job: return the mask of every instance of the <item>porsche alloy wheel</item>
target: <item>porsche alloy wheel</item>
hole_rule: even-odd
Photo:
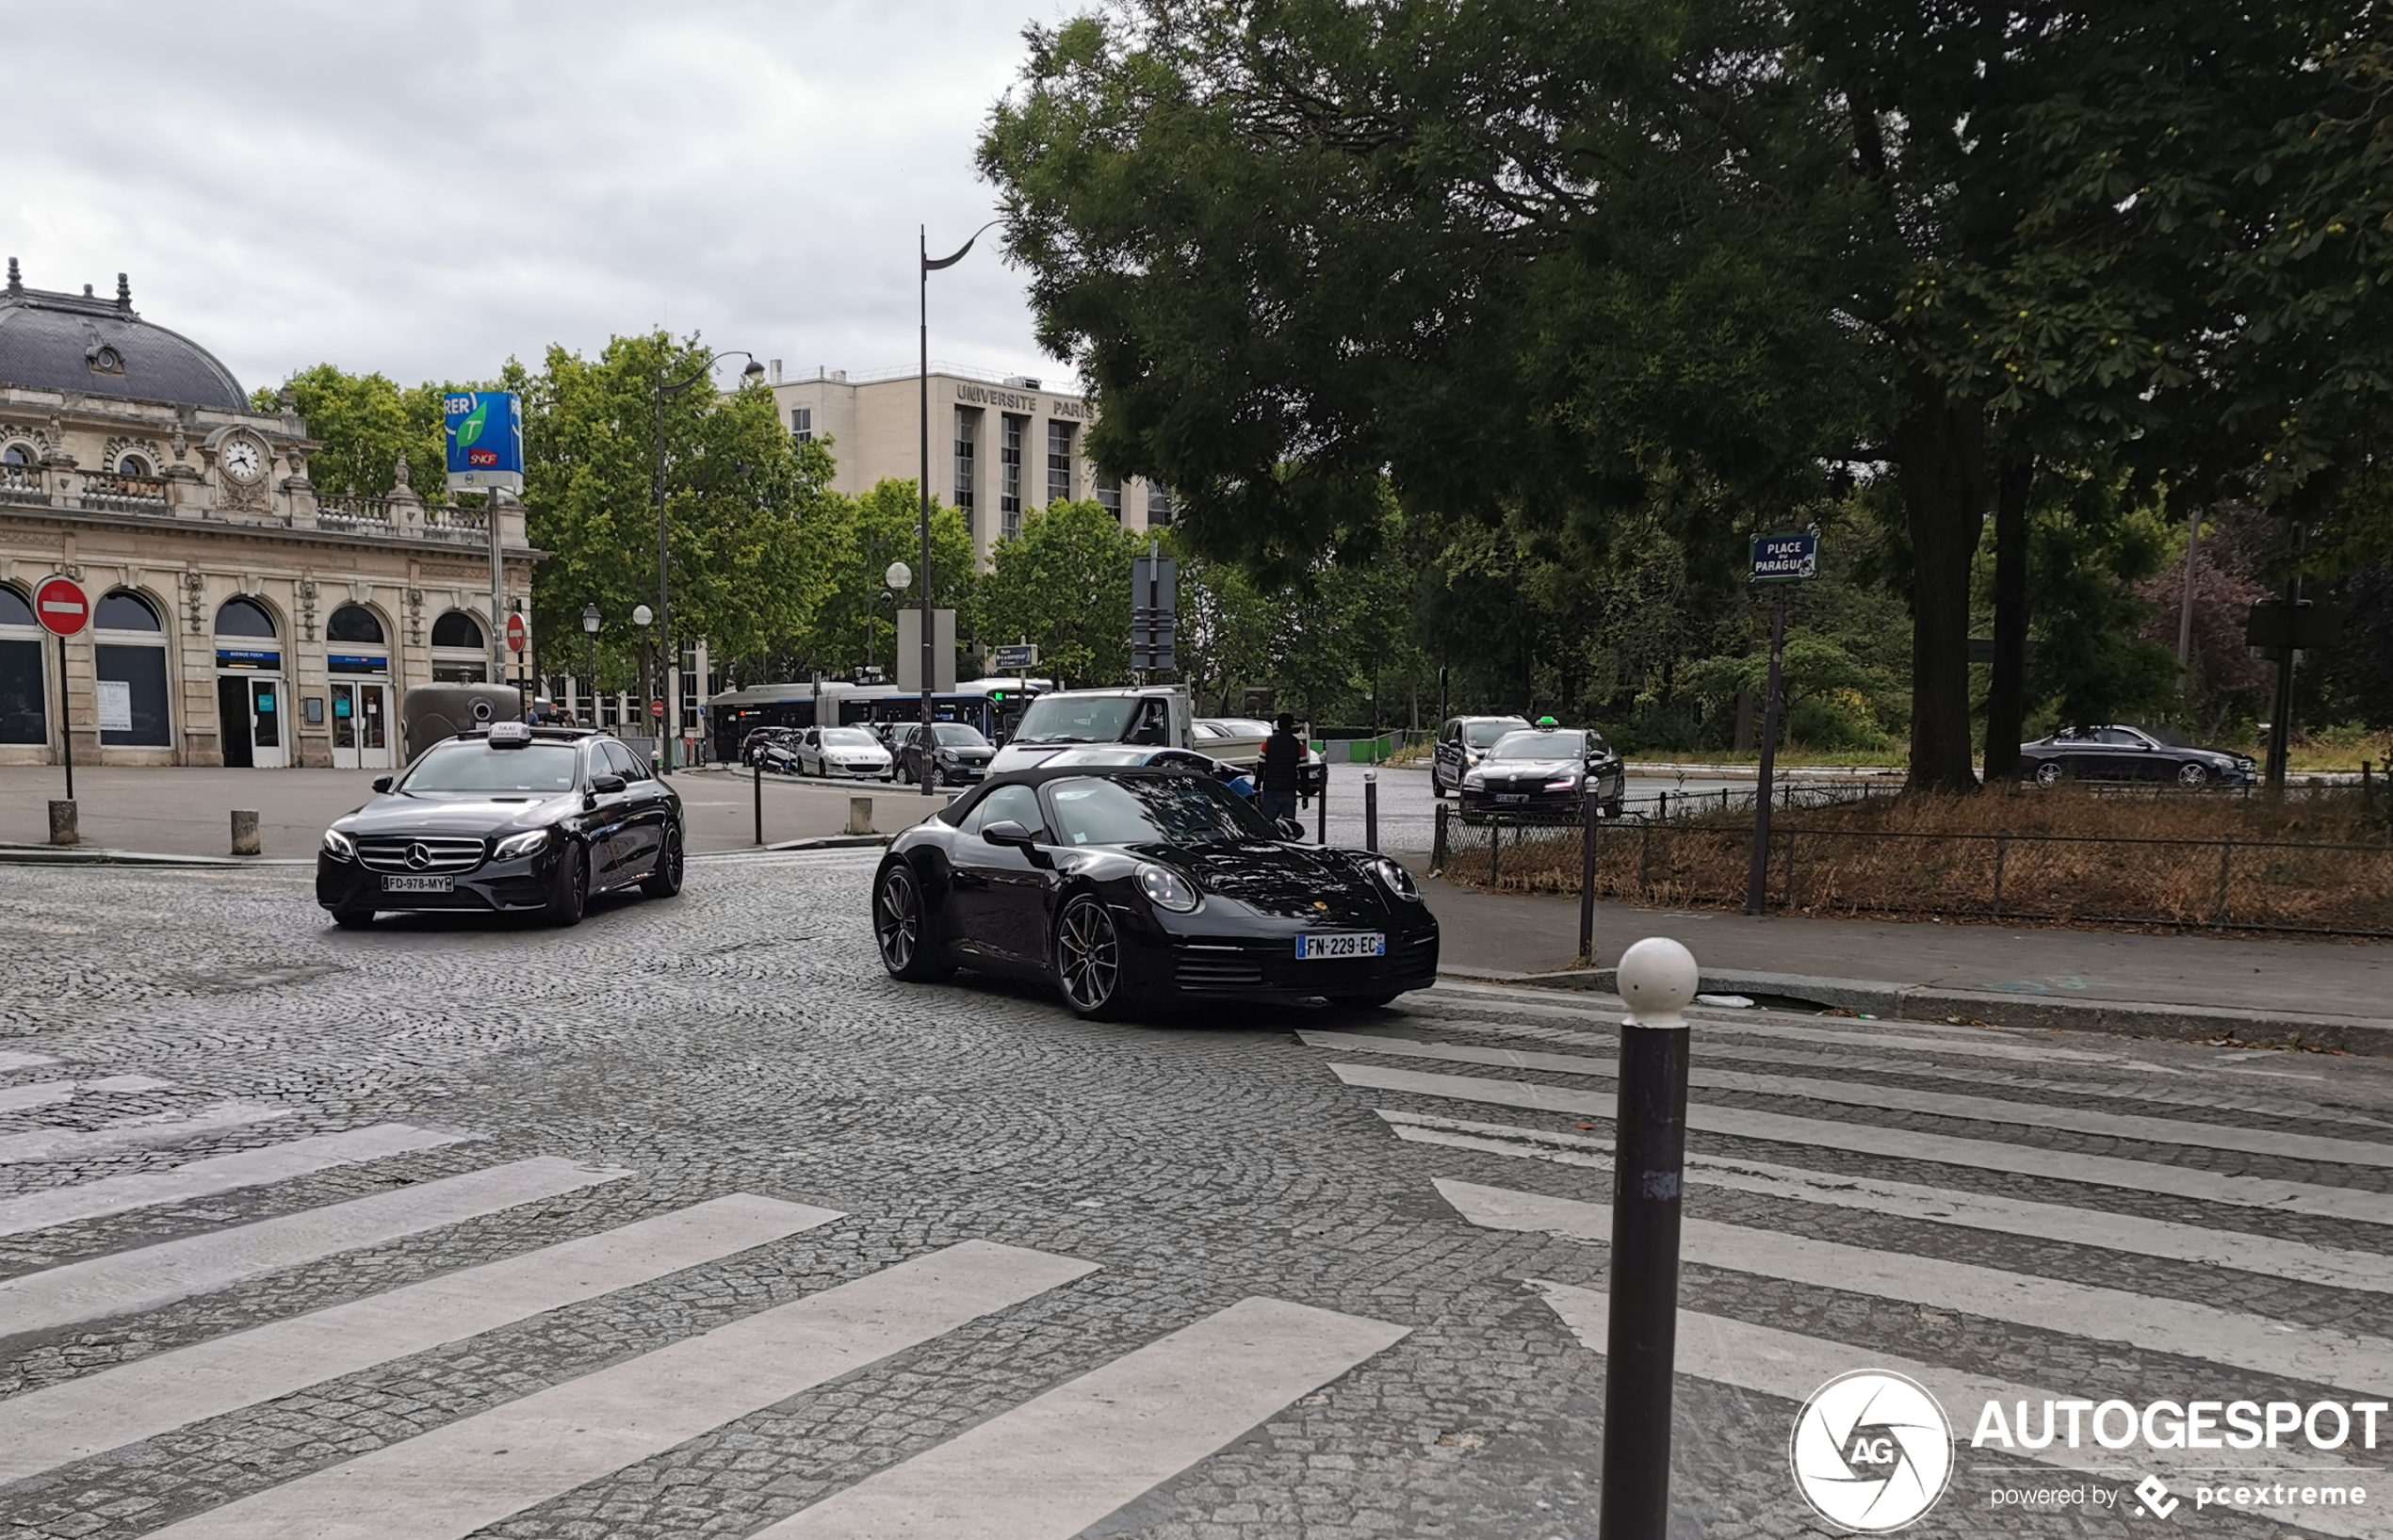
[[[1067,902],[1057,926],[1054,959],[1057,981],[1069,1007],[1085,1017],[1110,1015],[1116,1004],[1120,976],[1120,948],[1114,921],[1102,903],[1085,893]]]
[[[892,977],[908,981],[929,981],[944,978],[952,971],[952,965],[937,961],[938,948],[933,944],[920,881],[911,867],[901,861],[888,867],[877,883],[873,908],[873,926],[877,945],[886,969]]]

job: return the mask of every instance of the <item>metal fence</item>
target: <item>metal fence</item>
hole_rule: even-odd
[[[2217,838],[1935,833],[1811,828],[1790,821],[1773,823],[1766,905],[1781,912],[1970,917],[2393,937],[2393,845]],[[1643,817],[1595,825],[1595,891],[1599,898],[1680,907],[1744,906],[1753,835],[1750,825]],[[1531,821],[1497,816],[1473,823],[1440,809],[1432,866],[1452,881],[1500,891],[1579,894],[1587,853],[1577,820]]]

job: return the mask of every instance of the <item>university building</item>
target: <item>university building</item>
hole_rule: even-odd
[[[11,257],[0,300],[0,763],[55,763],[67,732],[78,763],[387,768],[402,762],[399,698],[412,684],[509,677],[501,627],[493,624],[486,512],[427,502],[405,479],[386,498],[321,497],[306,475],[315,442],[290,404],[260,413],[221,363],[196,342],[142,318],[121,274],[114,299],[28,288]],[[95,605],[92,626],[67,642],[62,694],[57,644],[34,624],[32,586],[54,572],[77,579]],[[507,610],[529,613],[532,560],[518,502],[498,508]]]
[[[1169,526],[1173,511],[1167,491],[1139,478],[1109,478],[1087,460],[1084,436],[1097,416],[1095,405],[1080,393],[1046,388],[1038,379],[1002,376],[935,362],[929,379],[932,492],[963,511],[983,567],[996,540],[1018,533],[1024,514],[1062,498],[1097,500],[1133,531]],[[835,490],[858,495],[884,479],[915,479],[920,468],[920,373],[912,368],[863,376],[819,368],[811,378],[786,379],[776,360],[768,365],[768,381],[784,422],[800,440],[830,439],[838,468]]]

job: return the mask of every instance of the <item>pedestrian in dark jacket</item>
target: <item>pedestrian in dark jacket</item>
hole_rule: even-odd
[[[1261,810],[1267,819],[1295,819],[1298,802],[1298,776],[1305,751],[1304,741],[1295,735],[1294,714],[1282,713],[1276,719],[1276,730],[1266,740],[1262,751],[1260,790]]]

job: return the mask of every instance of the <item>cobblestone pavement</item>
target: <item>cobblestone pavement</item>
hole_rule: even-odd
[[[610,1537],[888,1534],[1538,1540],[1595,1535],[1614,1029],[1600,1001],[1450,983],[1381,1012],[1275,1011],[1088,1026],[1026,987],[892,984],[875,965],[862,920],[871,858],[843,852],[709,860],[677,900],[604,903],[570,932],[431,919],[331,930],[296,872],[16,869],[0,903],[0,1535]],[[1809,1389],[1852,1369],[1898,1369],[1929,1387],[1956,1426],[1951,1488],[1912,1534],[2011,1536],[2166,1532],[2130,1490],[2154,1474],[2186,1534],[2393,1534],[2393,1483],[2382,1449],[2225,1451],[1970,1448],[1986,1400],[2364,1402],[2393,1387],[2393,1075],[2371,1062],[1719,1011],[1698,1019],[1673,1491],[1675,1536],[1839,1534],[1797,1495],[1788,1435]],[[2365,1491],[2239,1516],[2195,1505],[2206,1461]],[[2077,1491],[2092,1507],[1997,1504],[1997,1492]]]

